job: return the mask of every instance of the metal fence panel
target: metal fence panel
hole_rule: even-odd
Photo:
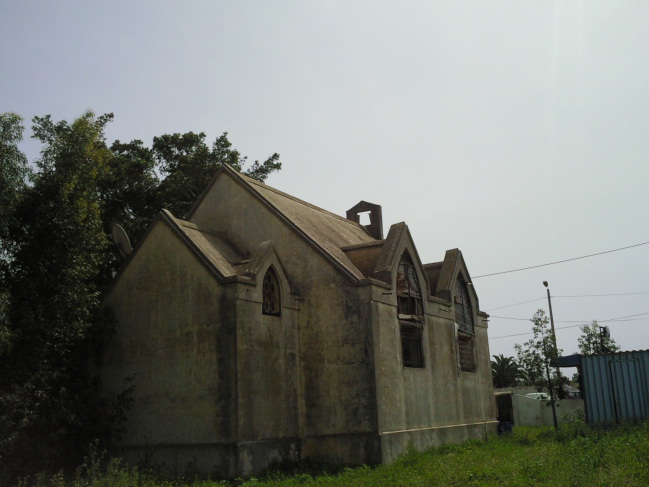
[[[587,422],[607,422],[640,420],[648,417],[649,393],[649,350],[580,356],[580,361],[583,386],[582,392],[585,402]]]

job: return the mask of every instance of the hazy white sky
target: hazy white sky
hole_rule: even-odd
[[[107,132],[109,140],[151,139],[167,132],[205,131],[211,141],[226,130],[237,149],[254,161],[279,151],[284,169],[267,180],[270,185],[341,215],[362,199],[382,205],[386,232],[391,224],[406,220],[423,262],[441,261],[447,248],[460,248],[473,276],[589,254],[649,241],[649,164],[649,2],[546,1],[360,2],[142,1],[0,1],[0,112],[15,111],[28,121],[36,114],[71,120],[87,109],[116,114]],[[474,280],[483,311],[546,296],[542,281],[548,279],[553,295],[574,295],[649,292],[649,245],[557,266]],[[578,324],[564,320],[601,320],[649,312],[649,295],[554,299],[556,327]],[[529,318],[546,300],[490,312],[490,353],[513,355],[513,344],[529,337],[493,338],[528,331],[531,324],[497,317]],[[610,323],[612,335],[624,349],[649,349],[649,313],[642,320]],[[559,346],[567,353],[577,351],[578,327],[557,331]],[[39,145],[27,140],[22,146],[31,159],[37,155]]]

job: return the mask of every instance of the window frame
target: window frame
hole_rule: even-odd
[[[458,333],[457,341],[458,351],[458,359],[460,370],[464,372],[475,373],[477,372],[476,350],[475,336],[459,332]]]
[[[414,263],[407,248],[404,250],[399,261],[395,283],[395,292],[397,300],[397,314],[399,325],[399,333],[401,345],[401,353],[402,363],[404,368],[422,369],[426,367],[426,362],[424,352],[424,331],[423,327],[424,319],[424,305],[419,277]]]
[[[403,368],[425,369],[426,365],[423,343],[423,327],[418,326],[404,321],[400,321],[400,334]]]
[[[453,296],[454,314],[454,318],[460,330],[468,335],[475,336],[475,322],[473,314],[473,307],[471,301],[471,297],[465,280],[461,273],[458,273],[455,283],[455,288]]]
[[[282,311],[282,293],[279,278],[273,266],[269,266],[264,276],[262,283],[262,315],[269,316],[281,317]],[[266,286],[276,286],[275,292]]]
[[[397,300],[397,312],[400,320],[423,322],[424,312],[421,287],[414,263],[407,249],[405,249],[401,256],[397,270],[396,283],[395,287]],[[404,271],[404,277],[400,279],[400,274],[403,267]]]

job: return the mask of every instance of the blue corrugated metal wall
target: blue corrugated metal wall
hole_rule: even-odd
[[[580,362],[582,378],[582,393],[585,401],[586,417],[588,422],[603,422],[630,421],[647,418],[649,414],[649,350],[641,351],[621,352],[613,354],[589,355],[580,356]]]

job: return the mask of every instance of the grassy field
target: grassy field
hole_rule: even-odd
[[[64,487],[175,487],[191,485],[195,487],[238,486],[409,486],[595,486],[649,486],[649,422],[638,425],[619,426],[608,430],[587,428],[583,425],[563,426],[559,433],[547,428],[515,428],[511,436],[490,438],[486,441],[470,441],[460,445],[447,445],[421,453],[412,451],[401,457],[393,464],[371,468],[364,466],[333,471],[317,465],[299,465],[271,472],[262,478],[236,481],[211,481],[188,476],[173,481],[157,479],[152,475],[121,467],[118,461],[114,461],[106,468],[99,468],[99,462],[89,461],[82,475],[75,480],[64,481],[62,476],[37,481],[35,485]],[[21,485],[34,485],[33,481]]]

